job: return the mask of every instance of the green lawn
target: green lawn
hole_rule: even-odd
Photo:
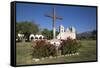
[[[32,51],[33,47],[32,49],[32,43],[30,42],[24,42],[16,43],[16,57],[17,55],[16,59],[17,65],[32,64],[41,64],[50,63],[54,63],[69,62],[73,62],[88,61],[95,61],[96,59],[96,40],[81,40],[80,42],[82,43],[82,47],[80,48],[80,52],[79,53],[81,54],[72,56],[61,57],[57,58],[49,59],[48,58],[37,62],[34,62],[32,59],[31,53],[32,55]]]

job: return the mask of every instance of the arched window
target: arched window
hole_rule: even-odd
[[[42,39],[42,36],[40,36],[39,39]]]
[[[35,39],[38,39],[38,37],[35,37]]]
[[[31,37],[31,40],[35,39],[33,38],[35,37]]]

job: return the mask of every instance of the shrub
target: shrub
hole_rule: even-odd
[[[56,52],[55,46],[52,45],[43,40],[39,41],[36,41],[36,46],[34,46],[33,52],[32,56],[35,58],[47,57],[51,56],[55,56]]]
[[[78,42],[78,41],[74,39],[75,40],[68,38],[67,40],[63,40],[60,47],[61,51],[62,56],[63,55],[68,54],[75,53],[79,51],[79,49],[81,46],[80,42]]]

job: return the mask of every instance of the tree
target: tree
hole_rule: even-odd
[[[50,31],[48,29],[44,29],[42,32],[42,36],[43,35],[48,39],[50,39]]]
[[[25,21],[27,22],[17,22],[16,25],[16,34],[21,33],[25,35],[25,37],[23,37],[29,39],[29,36],[31,33],[36,34],[39,30],[39,29],[38,25],[33,22],[29,22]]]
[[[42,35],[44,35],[47,39],[51,40],[49,39],[53,39],[53,30],[43,29],[42,31]],[[58,32],[56,30],[56,35],[58,35]]]

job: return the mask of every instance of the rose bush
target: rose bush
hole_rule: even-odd
[[[34,46],[33,50],[33,54],[31,55],[35,58],[39,58],[44,57],[55,56],[56,54],[56,49],[54,45],[48,43],[44,40],[40,40],[42,41],[36,41],[36,46]]]
[[[74,40],[70,38],[67,38],[67,40],[62,40],[62,42],[60,47],[61,53],[62,55],[74,53],[78,52],[81,46],[80,42],[78,42],[75,38]]]

